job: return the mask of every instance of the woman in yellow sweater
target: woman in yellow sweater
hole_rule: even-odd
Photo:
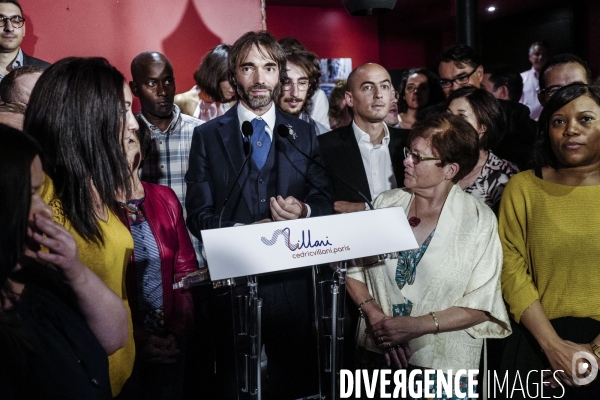
[[[123,389],[132,372],[135,355],[131,317],[124,285],[124,273],[133,248],[133,240],[130,233],[114,213],[121,208],[115,200],[115,193],[129,193],[129,169],[121,147],[124,130],[134,132],[139,128],[131,109],[132,96],[123,75],[102,58],[68,58],[59,61],[47,69],[38,81],[32,93],[23,130],[38,140],[44,150],[43,165],[47,177],[42,192],[44,200],[53,208],[54,219],[72,233],[75,238],[82,263],[92,270],[111,289],[123,299],[129,315],[127,321],[129,332],[127,345],[109,356],[109,366],[112,394],[116,396],[123,392],[121,398],[131,397],[129,387],[135,387],[131,383]]]
[[[500,208],[499,227],[504,254],[502,277],[502,291],[511,313],[519,328],[507,341],[504,356],[509,375],[509,382],[513,381],[518,370],[524,383],[529,370],[537,370],[538,378],[532,381],[540,387],[540,370],[552,370],[544,394],[565,398],[588,399],[600,398],[600,384],[598,379],[586,386],[596,373],[595,364],[599,364],[600,344],[600,89],[578,83],[563,88],[553,95],[540,116],[536,159],[537,169],[520,173],[511,179],[505,189]],[[578,352],[585,352],[587,360],[583,360]],[[529,378],[529,390],[540,390],[533,387]]]

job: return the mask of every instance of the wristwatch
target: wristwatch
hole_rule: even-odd
[[[596,357],[600,358],[600,346],[596,345],[593,340],[588,344],[591,346],[592,350]]]

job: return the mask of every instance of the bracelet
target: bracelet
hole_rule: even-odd
[[[359,315],[360,313],[360,318],[364,318],[364,314],[362,310],[362,307],[365,305],[377,301],[373,298],[369,298],[361,303],[360,304],[358,307]]]
[[[429,313],[433,318],[434,322],[436,326],[436,330],[435,334],[438,334],[440,331],[439,323],[438,319],[435,314],[436,313],[432,311]]]
[[[359,304],[358,309],[360,311],[362,311],[362,307],[365,305],[377,301],[373,298],[370,298]]]

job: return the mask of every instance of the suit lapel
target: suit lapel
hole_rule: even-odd
[[[230,179],[234,179],[242,166],[245,156],[243,149],[243,143],[242,134],[239,125],[239,121],[237,115],[237,107],[232,107],[223,117],[223,124],[217,129],[220,136],[231,167],[234,172]],[[249,173],[249,168],[248,163],[252,162],[251,158],[242,171],[238,180],[238,184],[249,210],[251,210],[251,196],[249,192],[249,185],[245,184],[247,181]]]
[[[349,124],[340,134],[342,141],[342,146],[346,154],[346,160],[348,160],[348,165],[352,172],[351,176],[356,177],[353,183],[369,200],[372,200],[365,169],[359,147],[354,134],[352,124]]]

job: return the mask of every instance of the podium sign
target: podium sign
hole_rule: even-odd
[[[393,207],[383,209],[294,220],[273,222],[207,230],[202,231],[202,237],[205,248],[211,279],[216,280],[267,273],[296,268],[417,248],[418,246],[402,207]]]

